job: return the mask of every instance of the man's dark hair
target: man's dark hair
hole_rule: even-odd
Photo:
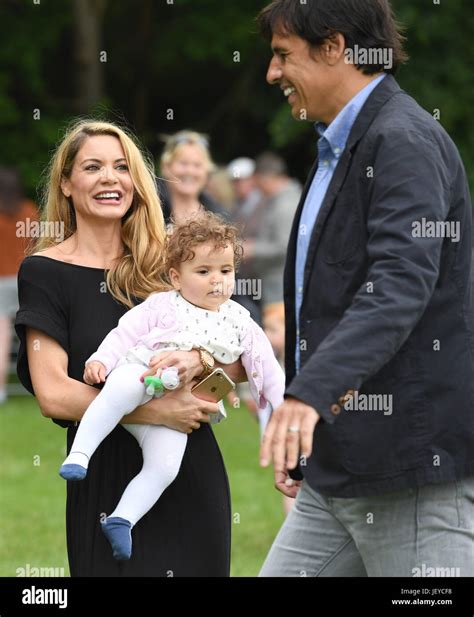
[[[369,75],[383,71],[394,74],[408,58],[403,49],[405,38],[402,34],[400,25],[396,21],[389,0],[305,0],[275,0],[260,12],[257,18],[258,28],[266,40],[271,41],[273,33],[286,35],[293,34],[305,40],[314,48],[320,47],[323,42],[339,32],[344,36],[346,48],[355,51],[356,44],[359,50],[379,50],[392,49],[391,67],[387,68],[383,63],[370,63],[370,54],[367,63],[354,62],[355,66],[365,74]]]

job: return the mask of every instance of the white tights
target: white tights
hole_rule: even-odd
[[[187,434],[163,426],[131,424],[121,425],[136,438],[142,450],[143,456],[143,466],[138,475],[133,478],[126,488],[118,505],[110,516],[123,518],[131,522],[132,526],[146,514],[157,501],[166,488],[173,482],[179,471],[187,442]],[[101,392],[88,408],[81,421],[69,455],[64,463],[77,463],[86,467],[89,459],[106,436],[111,432],[124,416],[152,398],[146,394],[144,385],[139,378],[147,370],[143,364],[126,363],[113,370],[109,375]]]

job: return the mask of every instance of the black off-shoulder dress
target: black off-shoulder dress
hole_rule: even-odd
[[[142,459],[141,451],[134,437],[120,425],[105,439],[91,459],[87,478],[82,482],[67,482],[66,524],[68,553],[71,576],[163,577],[198,576],[229,576],[231,515],[229,485],[220,450],[210,426],[204,424],[190,434],[179,475],[154,506],[132,530],[133,554],[129,562],[118,562],[112,556],[112,551],[100,527],[100,517],[113,511],[128,483],[141,469]],[[82,382],[84,363],[127,309],[114,300],[106,289],[103,270],[70,264],[42,256],[30,256],[23,261],[19,274],[19,309],[15,324],[20,343],[18,362],[18,375],[25,387],[33,393],[26,351],[26,326],[38,329],[55,339],[68,354],[68,375]],[[56,424],[67,428],[67,451],[69,451],[77,429],[73,422],[55,420]],[[58,459],[58,470],[62,461]]]

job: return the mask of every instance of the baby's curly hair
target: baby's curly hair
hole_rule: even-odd
[[[210,242],[214,244],[214,249],[222,249],[230,244],[234,250],[234,266],[237,271],[242,258],[243,252],[238,226],[227,222],[223,217],[207,211],[197,217],[183,224],[176,225],[168,236],[166,243],[166,254],[164,268],[167,277],[171,267],[179,270],[181,263],[195,258],[195,253],[192,249],[201,244]]]

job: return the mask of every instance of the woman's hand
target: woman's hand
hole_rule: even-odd
[[[160,353],[150,359],[149,370],[142,375],[141,380],[143,381],[145,377],[155,375],[157,370],[172,366],[177,368],[181,384],[183,385],[191,382],[203,372],[203,367],[198,350],[194,349],[189,351],[173,351]]]
[[[97,361],[92,361],[86,365],[83,377],[85,383],[89,385],[93,385],[99,383],[101,383],[105,381],[106,368],[101,362]]]
[[[191,392],[192,384],[187,384],[177,390],[169,392],[159,399],[153,399],[145,405],[139,407],[132,413],[124,416],[121,423],[139,423],[159,425],[165,425],[173,429],[190,434],[192,430],[200,428],[201,423],[210,421],[209,414],[218,412],[218,405],[197,398]]]

